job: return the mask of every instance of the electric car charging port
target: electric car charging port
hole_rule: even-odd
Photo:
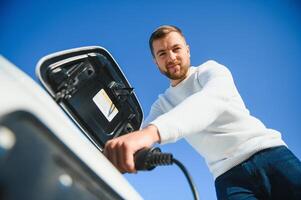
[[[139,103],[133,89],[127,80],[112,56],[104,49],[100,47],[84,47],[73,49],[56,53],[45,57],[41,59],[37,67],[37,73],[39,78],[43,85],[53,98],[80,128],[91,141],[100,149],[102,149],[107,140],[139,129],[142,122],[143,114]]]

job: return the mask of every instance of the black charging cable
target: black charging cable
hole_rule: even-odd
[[[136,170],[141,170],[148,171],[153,169],[157,166],[159,166],[170,165],[175,164],[181,169],[189,183],[189,185],[193,194],[193,196],[195,200],[199,200],[199,196],[196,188],[191,176],[190,175],[185,167],[181,162],[174,158],[172,154],[168,153],[162,153],[160,149],[161,148],[156,147],[155,148],[139,150],[135,155],[135,166]]]

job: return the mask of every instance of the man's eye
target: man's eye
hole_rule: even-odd
[[[177,48],[174,48],[175,53],[176,52],[182,49],[179,47],[175,47]]]
[[[167,53],[160,53],[159,56],[161,57],[165,55]]]

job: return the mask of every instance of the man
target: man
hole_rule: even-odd
[[[208,61],[197,67],[190,67],[190,51],[181,30],[174,26],[161,26],[152,33],[149,43],[153,58],[161,73],[170,79],[170,86],[157,100],[152,106],[150,113],[143,125],[142,129],[106,142],[104,151],[109,160],[122,172],[136,172],[133,160],[133,156],[135,152],[145,147],[150,147],[156,143],[174,142],[184,137],[205,159],[209,168],[215,179],[215,185],[218,199],[301,199],[301,163],[287,148],[281,137],[280,133],[275,130],[266,128],[261,121],[250,115],[234,84],[230,71],[224,66],[214,61]]]

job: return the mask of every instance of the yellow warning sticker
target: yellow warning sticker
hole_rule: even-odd
[[[110,123],[115,116],[116,116],[119,111],[118,110],[115,106],[112,101],[107,94],[104,89],[101,89],[93,98],[93,100],[96,105],[103,114],[107,119]]]

